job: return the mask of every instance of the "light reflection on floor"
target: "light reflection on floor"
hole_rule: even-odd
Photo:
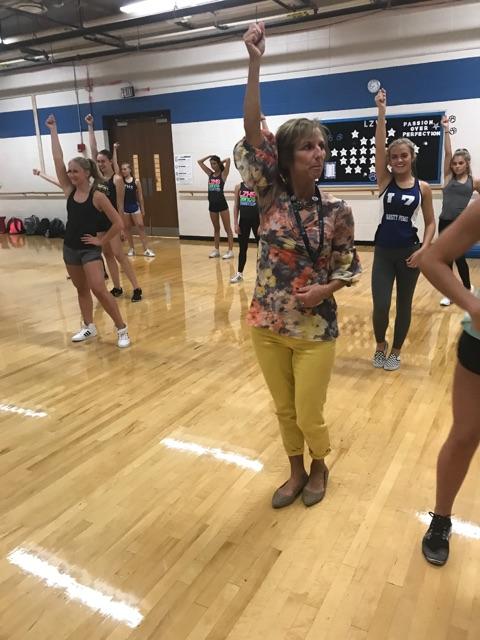
[[[166,447],[191,453],[200,456],[210,456],[228,463],[231,463],[245,469],[250,469],[257,472],[263,470],[263,465],[259,460],[255,460],[246,456],[232,452],[226,451],[216,447],[210,447],[201,445],[195,442],[189,442],[172,438],[165,438],[160,441]]]
[[[117,599],[111,594],[105,591],[90,587],[81,584],[66,571],[62,562],[62,570],[31,551],[21,548],[17,548],[7,556],[8,561],[26,572],[39,578],[49,587],[62,590],[69,599],[80,602],[95,611],[133,628],[137,627],[143,621],[143,616],[137,608],[129,605],[124,601]],[[107,590],[113,592],[112,588]]]
[[[452,532],[464,537],[474,539],[480,539],[480,526],[473,523],[452,517]],[[431,521],[431,516],[425,512],[417,512],[416,515],[419,520],[426,525],[429,526]]]
[[[49,414],[43,411],[36,411],[29,409],[22,408],[11,404],[0,403],[0,411],[8,413],[13,413],[23,415],[29,417],[45,417]]]

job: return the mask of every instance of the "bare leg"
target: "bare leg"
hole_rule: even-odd
[[[230,217],[230,213],[228,209],[221,212],[220,215],[225,231],[227,234],[229,251],[233,251],[233,233],[231,227]]]
[[[141,213],[131,214],[131,218],[138,231],[139,236],[144,250],[145,252],[148,248],[147,243],[145,229],[144,224],[143,217]]]
[[[122,244],[120,239],[120,235],[116,235],[110,241],[110,247],[118,263],[122,266],[123,270],[127,276],[131,283],[134,289],[140,288],[139,286],[132,263],[128,259],[123,250]]]
[[[216,250],[218,251],[220,246],[220,229],[219,214],[215,212],[210,212],[210,216],[214,230],[214,245]]]
[[[113,320],[117,329],[121,329],[126,326],[120,313],[119,308],[115,299],[106,288],[101,261],[95,260],[82,265],[85,274],[85,278],[91,290],[98,300],[104,309]]]
[[[435,513],[439,515],[450,515],[452,511],[454,500],[463,482],[474,454],[480,441],[480,375],[471,372],[464,368],[461,364],[457,363],[454,379],[453,390],[453,424],[447,439],[441,449],[437,463],[437,485]]]
[[[82,316],[83,322],[87,325],[93,322],[93,302],[89,285],[82,266],[72,265],[66,264],[66,268],[71,280],[77,291],[78,301]],[[102,261],[98,261],[102,274],[103,281],[104,281]]]
[[[130,249],[134,250],[134,243],[132,229],[132,225],[131,216],[129,215],[124,215],[124,232],[128,242],[129,246]]]
[[[104,256],[108,266],[108,270],[112,279],[113,284],[115,288],[120,289],[121,287],[119,270],[118,265],[109,242],[102,249]],[[100,233],[97,235],[101,236],[104,235]]]

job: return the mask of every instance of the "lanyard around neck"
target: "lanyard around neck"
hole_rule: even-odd
[[[315,203],[318,218],[319,234],[319,246],[315,252],[312,248],[300,215],[301,205],[296,196],[292,195],[290,197],[298,229],[302,237],[305,247],[314,266],[322,252],[324,241],[324,225],[323,206],[320,192],[317,186],[315,186],[315,195],[312,199]]]

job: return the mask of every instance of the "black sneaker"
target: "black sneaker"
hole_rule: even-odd
[[[131,300],[133,302],[137,302],[141,300],[142,298],[142,290],[141,288],[137,288],[133,290],[133,294]]]
[[[443,516],[428,512],[432,517],[430,525],[422,541],[422,552],[427,561],[435,565],[442,566],[447,562],[449,554],[449,538],[451,534],[452,523],[450,516]]]
[[[123,290],[124,289],[120,288],[113,287],[110,291],[110,292],[114,297],[118,297],[122,295],[123,294]]]

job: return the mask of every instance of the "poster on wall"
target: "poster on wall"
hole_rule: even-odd
[[[191,185],[193,182],[193,162],[191,154],[183,154],[179,155],[175,155],[174,159],[175,171],[175,177],[177,185]]]
[[[322,121],[329,131],[330,158],[325,163],[324,174],[319,183],[323,186],[372,186],[376,184],[375,163],[375,139],[376,118],[360,118],[344,120]],[[441,173],[443,142],[443,128],[441,124],[443,113],[432,113],[397,115],[386,118],[387,144],[398,138],[408,138],[414,143],[417,154],[416,167],[416,175],[431,184],[441,184]]]

